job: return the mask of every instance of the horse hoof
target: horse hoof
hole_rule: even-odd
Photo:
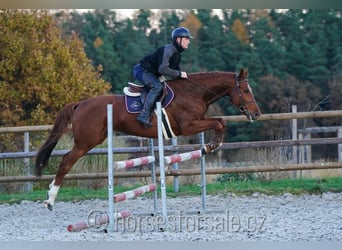
[[[48,210],[52,211],[53,209],[53,204],[52,206],[49,202],[45,201],[45,205],[48,209]]]
[[[213,151],[212,150],[209,144],[206,144],[202,149],[201,153],[203,154],[201,155],[209,154]]]
[[[45,206],[51,211],[52,211],[53,207],[53,205],[48,201],[49,199],[49,194],[47,191],[46,197],[47,195],[47,200],[44,201]]]
[[[206,155],[207,154],[206,147],[203,147],[201,151],[202,156],[203,155]]]

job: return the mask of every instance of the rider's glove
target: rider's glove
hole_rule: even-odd
[[[182,71],[180,75],[180,78],[187,78],[187,73]]]

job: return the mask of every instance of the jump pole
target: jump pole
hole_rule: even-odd
[[[104,224],[107,224],[109,220],[109,218],[107,214],[103,214],[103,215],[95,219],[97,220],[90,223],[90,221],[81,221],[67,226],[67,230],[70,232],[78,232],[82,230],[97,226],[97,227]],[[114,215],[114,218],[118,219],[122,218],[126,218],[131,215],[131,212],[127,210],[124,210],[120,212],[116,212]]]
[[[114,168],[121,169],[129,169],[137,166],[146,165],[154,162],[155,161],[155,157],[153,156],[143,156],[145,157],[140,157],[138,158],[121,161],[118,161],[114,162]]]
[[[203,154],[200,159],[201,171],[201,189],[202,207],[202,212],[205,213],[206,211],[206,169],[205,158],[205,154]],[[204,132],[201,132],[200,135],[199,135],[201,148],[204,148]]]
[[[114,195],[114,203],[120,202],[140,196],[145,193],[147,192],[151,192],[156,190],[156,184],[154,183],[152,184],[146,185],[141,187],[121,193]]]
[[[165,170],[165,165],[164,160],[160,160],[160,183],[161,193],[162,209],[162,213],[165,224],[165,228],[161,228],[161,230],[165,230],[167,226],[166,227],[167,219],[166,196],[166,191]],[[158,137],[159,157],[159,159],[164,159],[164,147],[163,142],[162,123],[162,119],[161,104],[159,101],[156,103],[157,111],[157,117]]]
[[[154,160],[151,164],[150,162],[151,170],[151,179],[152,183],[156,184],[157,183],[156,172],[156,163]],[[153,194],[154,208],[154,213],[156,214],[158,213],[157,208],[157,202],[158,196],[157,189],[156,187]],[[154,146],[154,142],[153,138],[149,138],[149,149],[151,156],[153,156],[155,158]]]
[[[109,206],[108,217],[109,221],[108,226],[108,231],[113,232],[114,230],[114,185],[113,180],[114,178],[113,173],[114,175],[113,162],[113,109],[112,104],[108,104],[107,107],[107,127],[108,155],[108,198]]]
[[[185,152],[187,153],[176,154],[164,157],[166,165],[167,164],[172,164],[176,163],[193,159],[197,159],[202,157],[202,150],[193,150],[195,151]]]

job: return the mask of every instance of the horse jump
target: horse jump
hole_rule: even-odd
[[[151,192],[156,190],[156,184],[150,184],[138,188],[121,193],[117,194],[113,196],[114,203],[120,202],[140,196],[147,192]],[[112,165],[118,169],[127,169],[132,168],[136,166],[144,165],[152,163],[156,160],[154,156],[146,156],[148,157],[143,157],[122,161],[117,161]],[[68,225],[67,230],[70,232],[78,232],[82,230],[87,229],[93,226],[98,226],[103,224],[107,224],[109,221],[109,216],[105,213],[97,219],[97,220],[90,224],[89,222],[83,221],[76,223]],[[131,215],[131,211],[124,210],[120,212],[115,212],[113,218],[116,219],[129,217]]]
[[[202,212],[206,211],[206,180],[205,163],[205,159],[203,150],[195,150],[193,151],[187,152],[179,154],[169,155],[171,156],[165,156],[164,159],[165,164],[174,164],[185,161],[195,159],[200,159],[201,177],[201,188],[202,208]],[[203,131],[200,135],[201,146],[202,145],[203,145],[204,132],[203,134]],[[196,212],[201,213],[200,210]]]
[[[108,198],[109,204],[108,215],[108,227],[109,231],[114,231],[114,203],[120,202],[129,199],[137,197],[147,192],[149,192],[156,191],[156,182],[155,160],[153,146],[153,142],[151,138],[149,142],[150,146],[150,151],[152,155],[138,158],[121,161],[113,162],[113,126],[114,122],[113,115],[113,109],[112,104],[107,104],[107,116],[108,150]],[[114,190],[113,186],[114,180],[114,169],[129,169],[138,166],[146,165],[147,164],[152,164],[151,175],[153,184],[146,185],[129,191],[114,195]],[[156,211],[157,196],[156,192],[154,194],[154,208]]]
[[[135,189],[114,195],[114,203],[120,202],[140,196],[145,193],[154,191],[156,188],[156,184],[150,184]],[[78,232],[82,230],[87,229],[93,226],[98,226],[103,224],[107,224],[109,221],[109,216],[105,213],[103,213],[97,220],[92,223],[89,223],[89,221],[83,221],[76,223],[68,225],[67,230],[70,232]],[[114,219],[126,218],[130,216],[131,212],[127,210],[123,210],[123,211],[114,213]]]

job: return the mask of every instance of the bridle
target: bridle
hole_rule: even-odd
[[[241,90],[240,87],[240,83],[245,82],[249,85],[248,80],[248,78],[244,79],[240,81],[237,73],[235,75],[235,87],[233,91],[234,91],[230,98],[231,99],[233,98],[236,93],[238,93],[240,101],[240,105],[235,105],[235,104],[231,102],[232,104],[238,108],[241,113],[246,115],[250,121],[253,121],[252,116],[245,106],[249,104],[250,103],[256,103],[256,100],[254,99],[248,102],[244,102],[242,96]],[[188,78],[186,78],[186,80],[203,89],[211,93],[216,96],[223,96],[223,94],[218,94],[208,89],[201,86],[197,82],[192,80]]]
[[[235,79],[235,88],[233,93],[231,97],[231,99],[233,98],[236,93],[238,93],[240,101],[240,105],[235,105],[239,110],[242,114],[244,114],[251,120],[253,120],[251,115],[247,108],[245,107],[250,103],[254,103],[257,101],[254,99],[248,102],[244,102],[242,96],[242,95],[240,87],[240,83],[245,82],[249,85],[248,80],[248,78],[241,80],[238,79],[238,74],[236,74]]]

